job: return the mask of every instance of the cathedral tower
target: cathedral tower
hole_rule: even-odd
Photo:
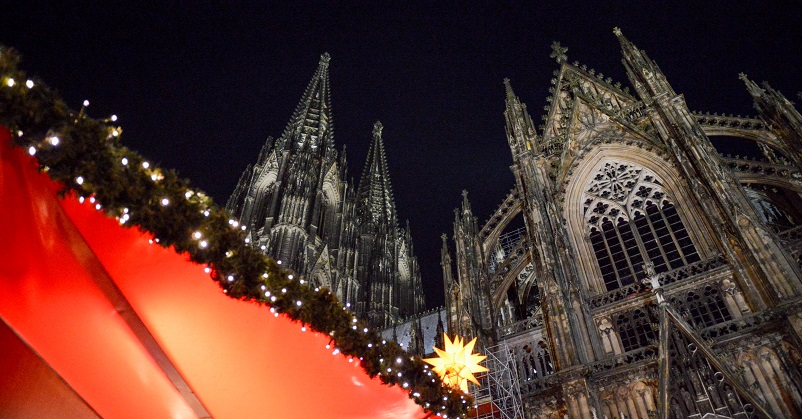
[[[330,56],[326,53],[321,56],[318,66],[281,136],[275,142],[270,137],[262,148],[256,163],[245,170],[226,207],[239,221],[241,227],[249,232],[247,240],[301,276],[313,286],[330,288],[341,301],[376,326],[383,327],[423,309],[423,298],[420,275],[409,232],[399,230],[390,186],[380,122],[374,126],[373,140],[358,191],[348,179],[345,151],[338,155],[334,145],[329,70]]]

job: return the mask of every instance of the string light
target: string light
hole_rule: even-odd
[[[61,176],[60,180],[64,182],[75,191],[89,195],[78,197],[79,202],[84,203],[87,197],[93,205],[95,209],[100,210],[104,208],[103,204],[108,204],[107,210],[110,216],[115,216],[122,225],[133,218],[128,208],[123,208],[112,202],[104,202],[101,204],[92,194],[97,194],[101,196],[106,196],[104,189],[108,182],[99,179],[95,185],[96,180],[89,174],[91,182],[81,176],[73,175],[80,172],[74,170],[70,171],[65,171],[61,170],[63,166],[53,165],[53,170],[51,175],[57,178]],[[115,169],[123,175],[133,179],[140,179],[147,175],[153,180],[164,179],[158,168],[152,168],[149,162],[143,160],[135,153],[119,148],[116,142],[108,141],[104,147],[108,147],[107,152],[112,156],[116,155],[123,167],[127,167],[129,162],[128,158],[121,154],[132,155],[132,159],[134,166],[138,161],[141,165],[142,169],[148,170],[145,175],[140,171],[135,170],[129,171],[123,171],[118,165]],[[192,229],[191,225],[184,231],[191,231],[194,233],[190,236],[184,236],[178,239],[166,239],[165,245],[171,245],[194,238],[200,249],[210,247],[210,242],[219,232],[225,234],[224,230],[221,232],[219,224],[215,224],[219,219],[217,211],[213,220],[207,220],[209,230],[204,230],[208,227],[205,224],[203,234],[201,231]],[[34,156],[42,146],[44,142],[51,146],[72,147],[76,145],[82,146],[86,143],[87,135],[93,135],[79,129],[70,132],[66,143],[62,144],[62,140],[59,135],[52,133],[46,135],[42,144],[34,145],[30,145],[27,149],[28,154]],[[149,197],[151,203],[158,202],[163,206],[169,206],[172,199],[178,197],[183,194],[188,201],[196,192],[184,190],[182,191],[176,186],[164,185],[159,187],[165,196],[163,197],[153,196]],[[319,308],[316,300],[304,300],[304,298],[310,297],[314,298],[310,293],[311,288],[300,287],[300,289],[296,288],[292,288],[291,294],[294,298],[286,303],[293,301],[299,307],[315,303],[308,309],[315,313]],[[101,133],[100,140],[106,139],[112,137],[120,137],[122,130],[118,127],[98,125],[99,130],[93,132]],[[212,206],[204,196],[199,195],[199,199],[192,202],[188,202],[188,205],[193,205],[206,217],[212,216],[208,207]],[[246,278],[240,272],[240,268],[235,266],[228,272],[220,275],[226,277],[229,282],[234,282],[238,278]],[[41,90],[43,94],[49,92],[46,86],[40,86],[32,80],[20,77],[20,81],[25,80],[24,85],[29,89],[36,87]],[[233,255],[238,255],[238,251],[241,247],[243,242],[239,242],[228,249],[222,248],[228,258]],[[400,367],[388,368],[388,372],[399,377],[405,375],[409,376],[408,369],[413,365],[408,365],[403,371],[399,371]],[[406,389],[412,387],[411,391],[420,390],[417,383],[395,381],[393,378],[392,382],[401,386]],[[369,329],[352,317],[352,329],[357,330],[362,330],[365,334],[369,333]],[[350,353],[345,354],[350,363],[354,363],[354,359],[364,360],[358,352],[346,351]],[[369,341],[373,339],[365,336],[362,344],[370,348],[378,345],[378,341]],[[276,273],[278,277],[274,279],[280,282],[282,277],[292,280],[296,279],[293,274],[287,274],[286,272],[282,274]],[[339,328],[328,333],[334,338],[335,332],[339,336],[343,335],[347,337],[356,336],[345,333]],[[196,249],[194,252],[190,251],[193,258],[207,258],[208,256]],[[10,77],[5,79],[5,84],[10,87],[14,87],[18,84],[15,79]],[[336,346],[342,344],[332,339],[334,347],[332,354],[337,355],[343,353]],[[83,114],[83,108],[78,115],[78,118],[84,118],[88,123],[97,122]],[[23,89],[8,90],[9,94],[18,95],[26,94]],[[235,221],[231,225],[235,228],[246,231],[247,227]],[[109,121],[116,122],[118,119],[117,115],[111,115],[108,120],[101,121],[101,123],[109,124]],[[324,292],[330,295],[334,295],[329,291],[315,286],[314,291],[317,293]],[[199,259],[206,263],[216,264],[220,257],[216,256],[211,262],[207,259]],[[207,265],[202,268],[206,274],[212,273],[212,266]],[[160,239],[152,236],[148,241],[150,243],[160,243]],[[266,279],[265,283],[270,285],[268,272],[265,272],[261,275]],[[262,289],[266,297],[272,296],[270,293],[263,284]],[[291,311],[286,313],[288,317],[293,319],[298,315]],[[75,115],[74,113],[65,118],[65,122],[71,122]],[[277,308],[271,308],[271,312],[277,317],[280,312]],[[453,393],[447,391],[438,390],[439,395],[446,394],[453,395]],[[87,108],[90,104],[89,100],[85,100],[82,105]],[[229,294],[231,290],[223,286],[223,293]],[[420,397],[421,393],[417,391],[411,394],[415,397]],[[23,137],[23,132],[20,129],[16,132],[19,137]],[[396,358],[396,362],[400,364],[404,364],[402,358]],[[59,175],[59,173],[72,173],[72,176],[67,176]],[[150,232],[156,234],[164,234],[163,230]],[[301,327],[302,332],[306,332],[308,327],[304,325]],[[304,285],[307,283],[302,279],[298,278],[300,284]],[[135,206],[133,211],[139,213],[140,207]],[[204,233],[208,234],[211,236],[203,241]],[[216,248],[223,244],[215,242],[213,247]],[[287,288],[282,288],[282,293],[287,294]],[[266,251],[266,246],[261,244],[260,248]],[[244,293],[237,290],[236,294],[240,296]],[[380,342],[386,346],[387,342],[385,339]],[[346,307],[351,309],[351,303],[347,303]],[[397,350],[397,346],[389,352],[392,353]],[[71,162],[68,162],[66,166],[69,170]],[[47,171],[47,166],[42,165],[44,171]],[[182,207],[182,205],[171,205],[177,208]],[[74,185],[81,185],[84,189],[78,188]],[[275,302],[277,297],[273,296],[272,301]],[[246,294],[254,291],[245,291],[244,294]],[[427,408],[430,407],[430,403],[426,403]],[[275,263],[282,265],[280,260]],[[366,364],[363,363],[363,368],[367,368]],[[449,400],[449,397],[444,397],[444,400]],[[441,409],[446,409],[446,406],[441,406]],[[65,133],[60,133],[60,135],[68,135]],[[364,350],[365,346],[361,346],[360,348]],[[24,96],[19,96],[27,101]],[[4,82],[0,78],[0,84]],[[420,404],[425,401],[419,400]],[[226,238],[224,242],[229,243]],[[164,213],[170,215],[171,213],[166,212]],[[233,275],[226,275],[230,272]],[[373,361],[369,357],[369,362]],[[436,403],[433,408],[438,406]],[[139,176],[138,178],[130,176]],[[429,384],[423,384],[425,387]],[[135,222],[139,223],[140,219]],[[195,228],[201,227],[196,225]],[[380,362],[384,362],[383,358]],[[453,417],[450,411],[448,412]],[[48,154],[44,152],[41,154]]]

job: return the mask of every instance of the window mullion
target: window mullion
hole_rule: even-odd
[[[656,245],[664,261],[666,267],[669,271],[671,268],[669,260],[663,248],[662,244],[658,235],[655,230],[652,222],[651,215],[647,212],[645,212],[645,216],[647,224],[652,235],[654,239]],[[667,224],[667,229],[671,230],[670,229]],[[657,211],[660,212],[659,206]],[[649,257],[647,252],[647,257]]]
[[[683,265],[688,264],[688,262],[682,249],[674,233],[673,227],[671,223],[669,223],[667,218],[663,212],[662,208],[658,204],[658,211],[666,226],[669,234],[672,240],[683,263]],[[677,218],[679,215],[677,212]]]
[[[630,256],[628,250],[624,241],[622,238],[618,228],[618,225],[614,223],[613,226],[617,237],[621,245],[626,262],[633,276],[633,282],[637,281],[637,275],[632,265]],[[622,286],[621,282],[619,276],[619,285]],[[627,226],[631,223],[627,222]]]

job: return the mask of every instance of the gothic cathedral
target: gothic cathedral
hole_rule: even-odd
[[[328,71],[330,56],[324,53],[312,79],[309,83],[284,132],[275,142],[270,137],[263,147],[256,163],[245,170],[226,207],[248,232],[247,240],[316,287],[326,287],[332,290],[341,301],[377,328],[391,327],[402,318],[421,311],[424,307],[419,266],[413,250],[409,226],[399,229],[382,137],[382,125],[378,122],[374,125],[369,153],[357,188],[348,180],[345,151],[338,156],[333,139],[333,124]]]
[[[449,333],[476,338],[498,366],[493,390],[488,397],[477,392],[477,405],[495,404],[486,417],[513,411],[509,417],[556,418],[783,418],[802,416],[802,117],[785,97],[765,83],[760,86],[741,74],[758,113],[756,118],[691,112],[658,66],[616,29],[625,68],[635,94],[581,64],[568,64],[564,48],[555,42],[552,57],[558,61],[543,127],[536,128],[526,109],[506,79],[506,127],[516,184],[486,224],[479,225],[466,195],[455,215],[453,244],[443,235],[442,261]],[[710,141],[752,141],[759,159],[720,155]],[[513,395],[520,402],[507,404],[499,394]]]

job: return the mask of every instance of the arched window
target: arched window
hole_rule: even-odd
[[[650,313],[644,309],[634,309],[629,311],[624,312],[613,317],[614,325],[621,341],[624,352],[628,352],[648,345],[653,343],[657,338],[654,325],[657,320],[650,317]]]
[[[690,313],[690,319],[695,327],[702,328],[712,326],[716,324],[731,320],[732,318],[721,295],[721,291],[716,287],[708,284],[701,288],[689,291],[683,296],[679,296],[671,299],[672,305]]]
[[[592,248],[599,265],[607,292],[631,284],[644,277],[643,267],[644,261],[651,261],[658,273],[668,271],[701,260],[678,214],[674,204],[664,191],[661,181],[650,171],[630,163],[608,162],[597,171],[584,195],[584,212]]]

